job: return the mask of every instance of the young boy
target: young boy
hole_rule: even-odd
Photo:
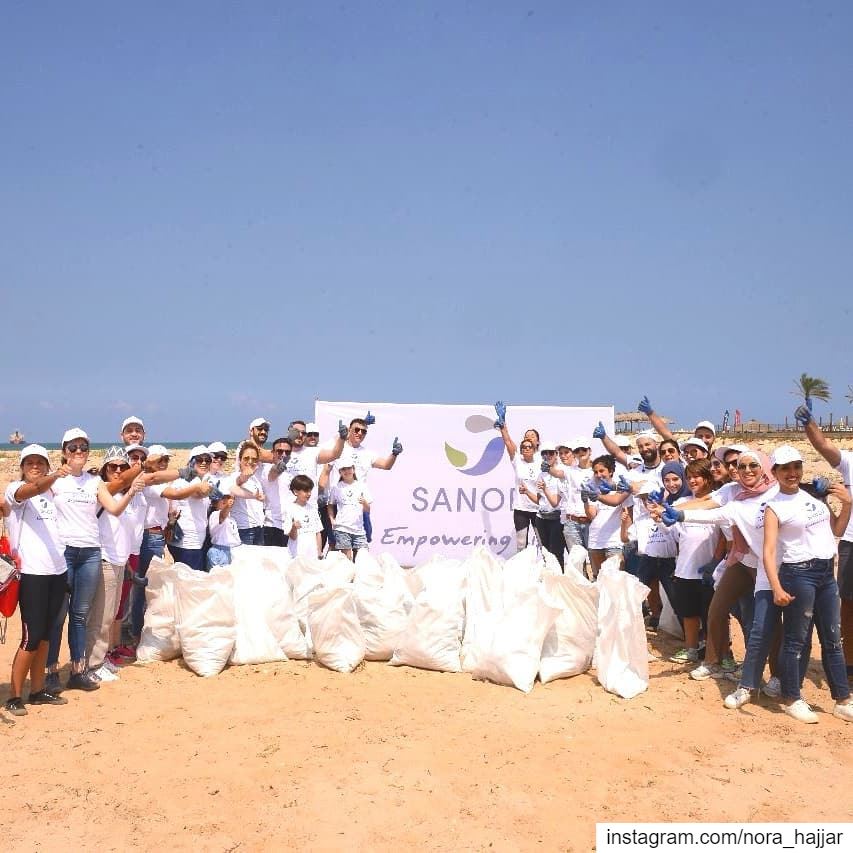
[[[321,553],[321,536],[322,526],[316,506],[309,503],[314,487],[314,481],[306,475],[300,474],[294,476],[290,484],[290,488],[294,496],[294,502],[289,508],[292,519],[288,541],[289,549],[292,556],[313,557],[319,557]]]

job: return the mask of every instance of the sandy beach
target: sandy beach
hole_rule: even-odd
[[[818,726],[796,724],[766,697],[738,712],[724,710],[721,699],[734,687],[729,681],[691,682],[684,667],[664,661],[679,644],[663,634],[649,636],[651,682],[647,692],[628,702],[603,691],[591,673],[535,687],[531,694],[454,675],[367,662],[349,676],[301,662],[231,667],[210,680],[197,677],[179,661],[125,667],[119,681],[90,694],[70,692],[65,708],[33,707],[27,717],[14,719],[0,712],[0,729],[7,756],[6,843],[10,848],[52,850],[72,846],[105,850],[191,849],[220,851],[278,849],[591,850],[597,821],[849,821],[853,750],[850,725],[831,717],[832,703],[815,648],[803,695],[821,713]],[[21,632],[16,614],[0,652],[0,700],[7,698],[10,663]],[[807,477],[829,470],[803,442]],[[7,453],[0,470],[0,483],[9,480],[17,462]]]

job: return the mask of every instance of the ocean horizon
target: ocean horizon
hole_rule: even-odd
[[[22,444],[0,443],[0,451],[14,452],[19,451],[25,446],[32,443],[39,444],[49,450],[60,450],[60,443],[56,442],[45,443],[37,440],[33,441],[28,439]],[[154,441],[149,444],[158,443],[163,445],[170,450],[188,450],[200,443],[196,441]],[[105,450],[121,442],[117,440],[108,442],[89,442],[91,451]],[[235,448],[242,439],[223,441],[230,448]],[[147,441],[145,446],[150,446]]]

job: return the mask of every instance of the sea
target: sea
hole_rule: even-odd
[[[32,443],[36,443],[40,444],[48,450],[60,450],[60,443],[45,443],[37,441],[30,441],[28,438],[23,444],[17,445],[9,443],[0,443],[0,451],[19,451],[28,444]],[[188,450],[195,446],[199,442],[179,442],[158,441],[150,443],[156,443],[163,444],[168,450]],[[94,451],[105,450],[112,446],[121,443],[118,441],[101,443],[95,442],[90,443],[90,449]],[[228,447],[236,447],[240,440],[237,440],[225,442]]]

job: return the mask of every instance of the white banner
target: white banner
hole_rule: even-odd
[[[406,404],[316,401],[314,418],[321,432],[321,443],[326,445],[337,430],[339,419],[348,425],[353,418],[366,416],[368,409],[376,418],[362,444],[382,457],[389,455],[396,436],[405,448],[391,471],[372,469],[368,481],[373,498],[371,517],[373,526],[372,553],[389,552],[404,566],[419,565],[435,553],[464,559],[475,545],[484,543],[496,554],[507,558],[516,552],[512,510],[516,493],[514,471],[499,434],[494,428],[495,412],[491,405]],[[599,441],[590,438],[598,421],[603,421],[609,434],[613,434],[614,407],[511,406],[507,411],[507,427],[518,445],[525,429],[536,428],[543,441],[570,442],[576,435],[589,437],[594,457],[606,451]]]

